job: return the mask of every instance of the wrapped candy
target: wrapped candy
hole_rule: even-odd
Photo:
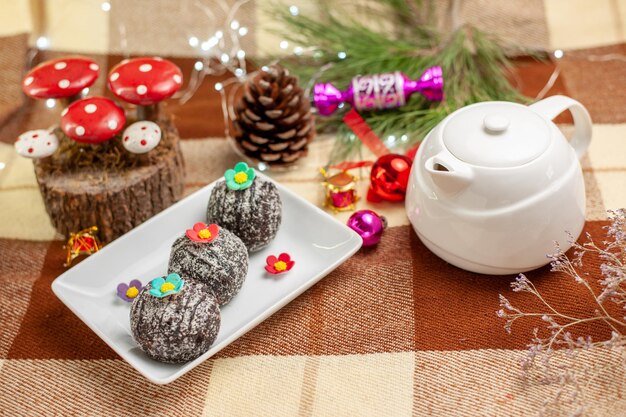
[[[379,74],[354,77],[351,84],[346,91],[341,91],[329,83],[322,83],[314,85],[314,103],[320,115],[328,116],[335,112],[341,103],[348,103],[358,110],[388,109],[403,106],[412,94],[418,93],[431,101],[441,101],[443,97],[443,80],[441,67],[435,66],[427,69],[418,80],[412,80],[400,71]]]

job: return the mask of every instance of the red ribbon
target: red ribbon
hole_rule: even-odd
[[[343,118],[343,120],[350,128],[363,144],[378,158],[390,152],[383,142],[370,127],[357,111],[352,108],[351,110],[347,112]]]
[[[330,168],[335,169],[337,169],[343,171],[347,171],[352,169],[370,166],[374,165],[372,161],[359,161],[357,162],[346,161],[330,166]]]

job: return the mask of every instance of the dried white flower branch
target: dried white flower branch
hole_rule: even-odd
[[[534,335],[527,352],[520,362],[524,377],[546,385],[556,386],[555,395],[544,402],[539,415],[563,415],[582,416],[588,412],[586,395],[592,383],[602,375],[617,368],[626,369],[626,318],[624,314],[626,307],[626,208],[609,212],[610,225],[606,227],[608,237],[598,245],[588,233],[584,243],[573,243],[574,254],[571,260],[557,244],[555,255],[547,255],[551,260],[551,271],[564,273],[586,288],[596,307],[594,314],[588,317],[575,317],[565,314],[550,304],[524,274],[520,274],[511,285],[513,292],[527,292],[536,297],[546,310],[542,312],[526,312],[512,305],[506,297],[500,294],[500,308],[497,312],[498,317],[506,319],[505,330],[510,333],[512,324],[518,319],[537,317],[544,321],[551,334],[547,337],[540,337],[538,328],[534,328]],[[573,338],[571,329],[579,325],[596,321],[611,328],[611,337],[603,341],[593,341],[590,336]],[[607,349],[615,354],[609,363],[592,370],[587,366],[577,366],[576,360],[582,352]],[[595,254],[601,261],[600,269],[599,290],[592,287],[588,274],[579,272],[585,255]],[[607,306],[611,302],[620,307],[617,314]]]

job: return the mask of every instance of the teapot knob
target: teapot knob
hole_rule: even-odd
[[[488,133],[500,134],[506,131],[509,126],[510,122],[506,117],[496,114],[492,114],[486,116],[483,121],[483,124]]]

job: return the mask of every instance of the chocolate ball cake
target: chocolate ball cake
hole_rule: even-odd
[[[188,280],[179,280],[184,282],[176,293],[175,285],[171,283],[173,274],[166,279],[158,278],[147,285],[134,300],[130,312],[131,331],[134,339],[142,350],[150,357],[161,362],[174,363],[186,362],[194,359],[206,352],[216,339],[220,326],[220,311],[217,301],[205,283]]]
[[[228,303],[240,290],[246,277],[248,268],[248,253],[244,244],[235,234],[222,227],[212,224],[197,223],[193,229],[187,230],[186,234],[176,239],[172,246],[168,269],[168,273],[177,273],[184,277],[204,283],[214,295],[220,305]]]
[[[225,180],[217,183],[212,191],[207,208],[207,216],[208,222],[216,223],[236,234],[243,242],[250,251],[257,251],[268,245],[275,237],[282,221],[282,204],[278,190],[272,182],[256,176],[252,168],[248,168],[245,163],[238,163],[234,170],[226,171]]]

